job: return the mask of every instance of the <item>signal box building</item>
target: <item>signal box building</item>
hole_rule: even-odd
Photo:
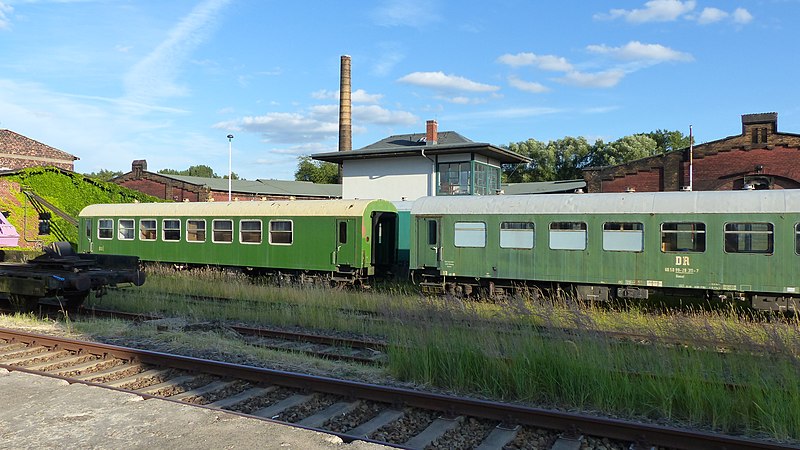
[[[428,120],[425,132],[391,136],[361,149],[311,155],[313,159],[340,164],[342,176],[342,198],[381,198],[393,201],[412,201],[424,196],[459,195],[494,195],[501,192],[501,165],[529,162],[528,158],[511,151],[486,143],[474,142],[453,131],[439,132],[437,121]]]
[[[685,190],[708,191],[750,189],[800,189],[800,164],[796,164],[800,156],[800,134],[778,132],[776,112],[741,115],[742,133],[694,146],[691,159],[688,148],[674,151],[613,166],[584,169],[584,176],[588,192],[663,191],[674,191]],[[690,166],[692,175],[690,180]]]

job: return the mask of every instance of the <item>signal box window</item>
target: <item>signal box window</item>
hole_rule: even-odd
[[[118,223],[119,228],[118,231],[118,239],[123,240],[133,240],[135,236],[134,219],[120,219]]]
[[[486,224],[481,222],[455,222],[454,243],[456,247],[469,247],[480,248],[485,247],[486,239]]]
[[[769,254],[773,254],[773,225],[770,223],[729,223],[725,225],[725,253],[748,253]]]
[[[289,245],[293,243],[293,223],[290,221],[270,221],[270,235],[269,240],[270,244]]]
[[[231,243],[233,235],[233,224],[232,220],[214,220],[212,226],[213,228],[212,241],[216,243]]]
[[[176,219],[163,219],[163,241],[180,241],[181,225],[180,220]]]
[[[706,228],[704,223],[683,223],[676,222],[672,223],[661,223],[661,248],[662,252],[705,252],[706,246]]]
[[[156,224],[156,220],[152,219],[142,219],[140,222],[140,239],[146,241],[152,241],[156,240],[157,235]]]
[[[113,227],[114,227],[112,219],[98,219],[98,239],[113,239]]]
[[[502,222],[500,232],[500,248],[532,249],[534,246],[535,239],[534,228],[534,224],[530,222]]]
[[[549,229],[550,249],[573,250],[585,250],[587,243],[587,226],[585,222],[551,222]]]
[[[240,243],[259,244],[262,242],[262,224],[260,220],[242,220],[240,223]]]
[[[626,251],[639,252],[643,251],[644,238],[643,223],[625,222],[606,222],[603,226],[603,250],[610,251]]]
[[[187,241],[192,242],[205,242],[206,238],[206,220],[190,219],[187,222]]]

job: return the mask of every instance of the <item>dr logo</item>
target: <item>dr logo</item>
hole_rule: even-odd
[[[688,256],[676,256],[675,259],[675,265],[678,266],[689,266],[690,264],[690,257]]]

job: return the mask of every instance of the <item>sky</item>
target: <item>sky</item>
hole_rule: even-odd
[[[76,172],[130,171],[132,160],[146,159],[150,171],[208,165],[220,176],[232,171],[245,179],[293,179],[299,156],[338,150],[338,96],[341,55],[352,56],[353,149],[361,148],[394,134],[424,133],[426,120],[437,119],[439,131],[456,131],[471,140],[500,146],[533,138],[544,142],[570,136],[611,141],[627,135],[661,129],[693,132],[697,144],[741,133],[741,114],[778,112],[778,131],[800,133],[800,94],[797,25],[800,14],[800,0],[612,0],[608,1],[452,0],[157,0],[0,0],[0,129],[8,129],[79,157]]]

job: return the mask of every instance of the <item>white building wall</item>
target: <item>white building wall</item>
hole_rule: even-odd
[[[342,198],[347,199],[369,199],[380,198],[392,201],[399,201],[403,200],[412,201],[424,196],[434,195],[435,170],[433,161],[421,156],[410,156],[379,159],[348,160],[344,162],[342,176]]]

